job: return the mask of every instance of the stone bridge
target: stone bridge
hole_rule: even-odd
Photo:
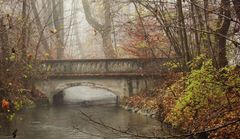
[[[53,101],[53,97],[57,94],[70,87],[79,86],[90,86],[96,88],[101,88],[110,91],[116,95],[120,98],[126,96],[130,96],[137,93],[149,88],[155,84],[155,81],[163,79],[164,73],[168,72],[168,68],[165,63],[170,61],[169,59],[160,58],[156,59],[93,59],[71,60],[50,60],[42,61],[41,69],[47,73],[48,79],[41,81],[39,81],[35,84],[36,88],[47,95],[51,104]]]

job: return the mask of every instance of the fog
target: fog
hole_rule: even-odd
[[[96,28],[89,24],[83,7],[82,0],[64,0],[64,38],[65,46],[64,54],[65,59],[88,59],[107,58],[106,54],[104,54],[103,42],[101,34]],[[125,40],[126,34],[120,31],[121,30],[121,26],[131,18],[131,15],[135,15],[135,11],[133,5],[125,4],[124,1],[120,1],[118,4],[114,3],[118,1],[110,1],[110,11],[111,16],[108,22],[111,22],[109,27],[108,27],[111,31],[111,44],[115,51],[118,53],[121,46]],[[90,9],[92,15],[91,15],[98,24],[103,25],[107,21],[104,21],[104,15],[105,9],[102,1],[96,0],[92,0],[94,1],[89,1]]]
[[[65,57],[67,57],[71,59],[78,59],[97,58],[101,58],[103,57],[103,53],[101,47],[101,38],[99,35],[95,34],[94,30],[88,23],[85,18],[84,9],[83,11],[82,2],[79,0],[65,0],[64,3],[64,21],[65,27],[64,31],[65,37]]]

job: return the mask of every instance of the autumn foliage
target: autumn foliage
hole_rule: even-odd
[[[166,57],[166,55],[170,56],[171,52],[170,48],[168,46],[168,41],[166,37],[163,32],[158,29],[159,25],[155,19],[150,17],[142,19],[136,19],[136,22],[130,22],[126,23],[123,30],[126,34],[128,37],[123,41],[122,46],[121,48],[127,53],[132,56],[143,58],[160,57]],[[143,21],[144,27],[143,27],[141,23],[142,23]]]
[[[2,108],[5,110],[9,110],[9,102],[5,99],[3,99],[2,102]]]
[[[184,132],[189,133],[195,133],[223,126],[223,127],[208,133],[207,133],[210,138],[218,139],[233,138],[240,138],[239,134],[240,130],[239,123],[231,124],[225,127],[229,123],[240,120],[240,94],[239,96],[240,88],[240,69],[234,66],[228,66],[221,69],[218,69],[214,67],[211,60],[202,55],[194,60],[190,63],[191,71],[184,76],[169,76],[167,80],[162,81],[153,91],[147,91],[144,93],[136,96],[130,97],[127,104],[134,107],[138,106],[142,107],[143,106],[153,107],[158,110],[158,119],[167,123],[178,129],[180,129]]]

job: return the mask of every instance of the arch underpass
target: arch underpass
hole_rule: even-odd
[[[88,106],[89,105],[93,105],[110,104],[114,104],[114,105],[118,103],[118,96],[108,89],[94,87],[86,86],[75,86],[73,87],[72,87],[65,89],[62,91],[58,93],[53,96],[53,104],[57,105],[66,104],[80,104]]]
[[[54,102],[53,101],[53,96],[62,91],[68,88],[76,86],[87,86],[95,88],[99,88],[107,90],[113,93],[121,99],[125,96],[130,96],[149,88],[154,85],[155,81],[162,80],[166,72],[170,72],[166,69],[168,69],[164,63],[169,61],[169,59],[92,59],[88,60],[51,60],[43,61],[41,68],[48,73],[48,79],[35,82],[35,87],[42,92],[48,97],[50,103]]]

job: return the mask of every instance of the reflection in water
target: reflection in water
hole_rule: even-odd
[[[99,88],[95,88],[86,86],[79,86],[75,87],[72,87],[64,90],[58,94],[54,96],[54,103],[57,104],[79,104],[90,105],[103,104],[116,103],[117,99],[117,96],[111,92],[107,90]]]
[[[18,130],[18,138],[21,139],[103,139],[105,135],[111,138],[116,138],[116,135],[112,132],[102,127],[93,125],[87,121],[81,118],[80,110],[92,116],[92,118],[105,123],[116,128],[120,128],[123,130],[127,130],[136,131],[144,133],[152,133],[154,128],[160,128],[160,123],[155,120],[147,118],[147,117],[128,112],[117,107],[113,106],[101,106],[81,107],[78,105],[66,105],[59,107],[47,107],[37,108],[25,111],[17,115],[16,121],[14,120],[12,125],[6,123],[2,123],[4,128],[1,129],[0,135],[2,135],[0,138],[1,139],[7,138],[16,127]],[[92,136],[81,132],[77,130],[73,127],[76,126],[82,131],[94,134],[101,135],[98,137]]]
[[[14,121],[10,123],[6,122],[6,120],[1,119],[0,124],[2,127],[0,130],[0,139],[11,138],[11,134],[15,129],[19,129],[18,130],[17,138],[22,139],[103,139],[107,137],[115,139],[120,137],[121,135],[113,133],[113,131],[108,130],[101,126],[92,124],[88,121],[82,118],[81,111],[88,114],[94,119],[102,122],[108,125],[122,130],[126,130],[143,134],[153,135],[154,130],[161,130],[158,134],[164,135],[168,128],[162,128],[160,123],[156,120],[150,119],[144,116],[129,112],[121,109],[115,105],[108,103],[116,103],[116,96],[110,92],[105,90],[87,87],[74,87],[65,90],[57,96],[54,96],[56,100],[61,101],[68,104],[70,103],[75,105],[61,105],[54,107],[43,107],[31,109],[27,109],[18,114]],[[81,102],[90,102],[96,104],[107,104],[105,105],[97,105],[93,106],[85,105],[77,105],[75,104]],[[90,133],[99,136],[93,136],[85,133]],[[77,126],[79,130],[75,130]]]

